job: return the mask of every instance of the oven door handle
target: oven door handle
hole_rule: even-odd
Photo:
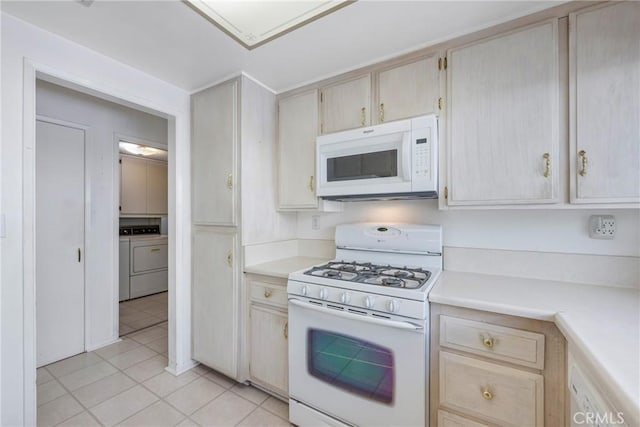
[[[316,311],[322,313],[357,321],[404,330],[413,330],[415,331],[424,329],[423,326],[417,325],[409,322],[383,319],[381,319],[369,316],[354,314],[347,312],[325,308],[321,306],[318,306],[304,302],[297,299],[288,299],[289,303],[300,308]]]

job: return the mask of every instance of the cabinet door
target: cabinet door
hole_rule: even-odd
[[[371,124],[370,116],[371,94],[371,78],[370,73],[347,81],[334,84],[321,89],[321,108],[322,118],[321,133],[326,134],[343,130],[367,126]]]
[[[428,57],[380,71],[377,78],[378,94],[377,111],[373,112],[378,123],[408,118],[438,112],[439,83],[437,61],[437,54]]]
[[[279,207],[284,209],[291,208],[315,208],[319,205],[315,193],[315,150],[318,124],[318,106],[317,89],[297,95],[279,100],[278,133],[278,165]]]
[[[195,227],[193,236],[192,259],[193,266],[192,275],[192,336],[193,358],[233,378],[237,376],[238,286],[238,278],[235,266],[237,235],[233,230],[217,230],[209,228]]]
[[[147,213],[152,214],[166,215],[168,211],[168,206],[167,202],[168,198],[167,171],[167,163],[149,160],[147,164]]]
[[[237,115],[238,81],[234,80],[205,90],[192,96],[192,178],[193,220],[195,224],[222,225],[236,225],[237,140]]]
[[[141,215],[147,213],[147,159],[125,156],[121,156],[121,179],[120,183],[121,189],[120,195],[121,199],[121,204],[120,215]]]
[[[448,84],[448,142],[448,205],[478,205],[548,203],[556,202],[558,190],[558,147],[559,95],[557,19],[549,21],[454,49],[448,52],[447,80]]]
[[[615,2],[604,7],[578,12],[570,16],[570,84],[571,144],[570,167],[572,182],[571,201],[583,203],[626,202],[640,202],[640,180],[638,176],[640,163],[640,2]]]
[[[250,365],[250,376],[258,383],[284,396],[288,396],[288,322],[286,313],[252,305],[250,311],[251,322]]]

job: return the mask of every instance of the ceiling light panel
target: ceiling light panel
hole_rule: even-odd
[[[248,49],[252,49],[306,24],[353,2],[344,0],[324,1],[246,1],[242,0],[230,1],[184,0],[184,2]]]

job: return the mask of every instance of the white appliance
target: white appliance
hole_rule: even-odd
[[[289,301],[289,373],[290,421],[299,426],[333,425],[394,426],[426,426],[428,404],[428,323],[429,313],[427,296],[442,269],[442,233],[439,225],[400,225],[363,223],[342,225],[336,228],[336,260],[290,274],[287,289]]]
[[[168,290],[168,236],[160,234],[160,226],[155,225],[120,227],[120,301],[136,298],[166,291]]]
[[[570,398],[571,427],[585,426],[598,427],[623,427],[631,425],[637,425],[637,422],[632,421],[631,415],[617,409],[610,403],[606,397],[607,393],[601,392],[595,382],[585,373],[589,371],[583,368],[570,351],[568,357],[568,383]]]
[[[387,123],[362,129],[351,130],[317,137],[316,174],[318,178],[317,195],[323,198],[334,200],[362,199],[437,198],[438,156],[437,131],[437,118],[434,114],[411,119]]]

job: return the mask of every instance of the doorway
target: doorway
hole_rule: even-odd
[[[85,213],[85,129],[40,118],[36,122],[36,317],[37,363],[38,367],[81,353],[85,350],[85,288],[84,265]]]

